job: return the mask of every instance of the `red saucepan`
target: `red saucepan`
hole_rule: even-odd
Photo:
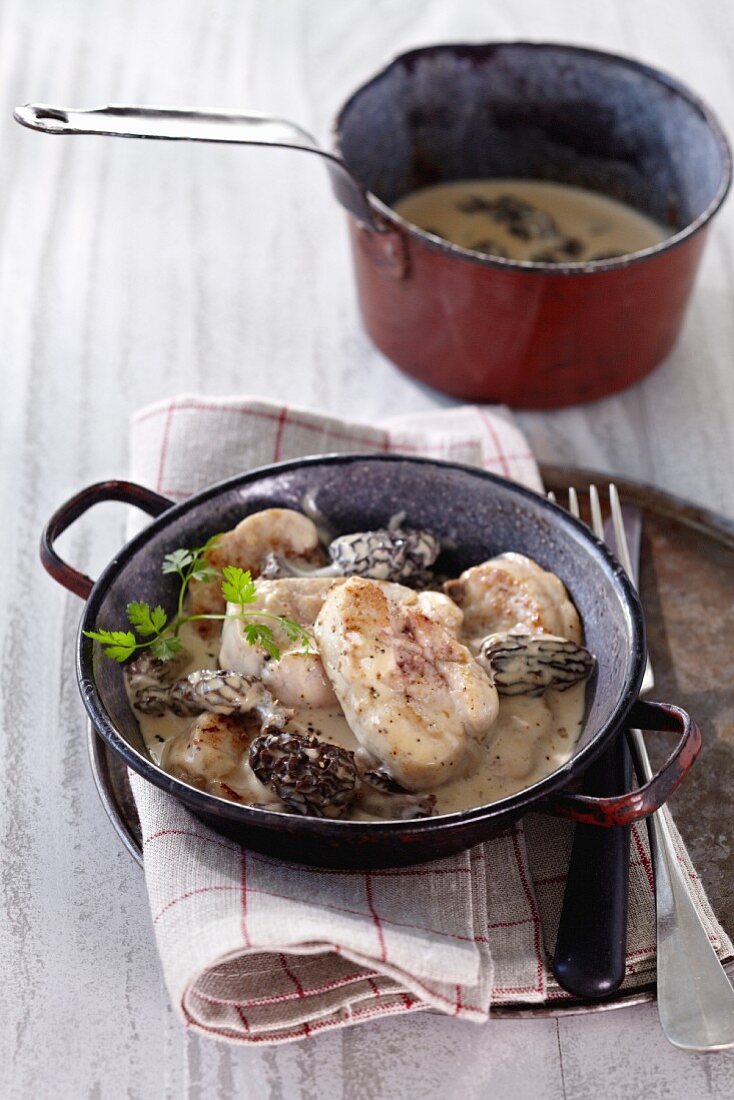
[[[670,351],[679,331],[710,221],[728,193],[732,162],[726,138],[711,111],[677,80],[640,62],[598,51],[564,45],[516,42],[426,47],[402,55],[353,94],[337,116],[332,154],[296,125],[252,112],[204,112],[136,107],[108,107],[85,111],[30,105],[15,110],[18,121],[46,133],[84,133],[284,146],[309,151],[326,159],[338,199],[348,213],[360,305],[365,327],[377,346],[401,368],[426,384],[463,398],[541,408],[591,400],[623,388],[651,371]],[[578,185],[619,199],[669,228],[670,236],[660,244],[628,256],[579,264],[517,262],[458,247],[403,220],[392,207],[403,195],[431,183],[484,178],[534,178]]]

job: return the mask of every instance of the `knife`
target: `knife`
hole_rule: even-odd
[[[667,1039],[678,1048],[690,1052],[709,1052],[734,1048],[734,990],[718,958],[694,903],[689,884],[677,858],[671,830],[674,821],[666,804],[647,819],[655,878],[657,970],[657,997],[660,1022]],[[623,534],[630,542],[629,553],[625,552],[624,540],[614,540],[618,558],[637,587],[639,558],[639,528],[636,542],[623,513],[622,518]],[[640,731],[632,729],[628,732],[640,783],[648,781],[652,774],[644,739]],[[649,661],[640,691],[650,690],[654,684]],[[618,497],[609,487],[613,510],[618,504]]]
[[[620,987],[625,975],[627,930],[630,826],[606,828],[576,824],[552,966],[554,975],[560,986],[568,992],[585,1000],[606,997]],[[620,733],[613,742],[590,767],[584,775],[583,793],[603,797],[625,793],[632,787],[632,761],[624,733]],[[633,560],[639,555],[641,535],[641,518],[637,509],[624,509],[623,518]],[[605,542],[613,544],[608,522],[603,529]]]

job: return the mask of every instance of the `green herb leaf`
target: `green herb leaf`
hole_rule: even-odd
[[[142,635],[148,635],[156,632],[151,619],[151,609],[148,603],[142,602],[132,602],[127,605],[127,617],[132,626]]]
[[[158,604],[153,610],[151,614],[152,623],[157,631],[161,632],[166,625],[168,617],[163,608]]]
[[[104,645],[118,644],[134,646],[137,644],[134,636],[131,632],[115,631],[109,631],[101,627],[99,631],[85,631],[84,634],[94,640],[98,641]]]
[[[170,660],[183,650],[183,646],[179,639],[173,635],[165,635],[167,636],[157,638],[151,643],[150,650],[154,657],[160,660],[165,661]]]
[[[84,635],[103,644],[105,655],[119,662],[126,661],[139,646],[132,632],[114,631],[108,631],[103,628],[98,631],[85,631]]]
[[[112,646],[104,649],[105,656],[121,663],[125,662],[135,651],[136,647],[118,646]]]
[[[222,571],[223,579],[221,591],[226,601],[242,605],[254,602],[256,598],[256,588],[249,570],[245,571],[235,566],[225,566]]]
[[[281,616],[279,620],[280,625],[287,637],[294,641],[300,641],[307,653],[312,650],[312,639],[307,630],[294,620]]]
[[[177,573],[182,574],[185,569],[194,562],[195,554],[190,550],[182,549],[178,549],[164,556],[162,567],[163,574]]]
[[[213,567],[209,566],[202,562],[202,563],[194,565],[190,575],[198,581],[206,583],[212,582],[218,580],[220,576],[219,572]]]
[[[221,593],[226,600],[242,608],[256,601],[257,593],[250,571],[234,566],[225,566],[220,574],[206,559],[206,553],[223,537],[217,533],[198,549],[176,549],[165,556],[162,565],[163,574],[178,574],[180,581],[177,611],[169,623],[168,615],[159,604],[154,608],[144,601],[132,601],[127,608],[127,615],[138,636],[146,640],[140,641],[131,631],[86,631],[87,636],[101,643],[107,656],[121,663],[138,650],[147,648],[155,658],[164,661],[172,659],[184,648],[177,634],[184,623],[200,618],[224,620],[227,614],[186,615],[184,603],[189,583],[192,579],[206,583],[221,579]],[[249,645],[261,647],[271,658],[279,659],[280,653],[272,627],[254,619],[256,615],[271,620],[281,628],[289,639],[302,642],[304,653],[313,652],[313,643],[309,632],[294,620],[263,612],[243,610],[238,616],[243,622],[243,634]]]
[[[271,658],[276,659],[280,658],[280,652],[271,628],[264,624],[252,621],[245,621],[243,624],[243,633],[248,644],[252,646],[259,646],[265,650]]]
[[[142,602],[133,602],[127,605],[127,614],[130,622],[140,635],[145,636],[160,633],[167,621],[167,615],[161,606],[151,609],[149,604]]]

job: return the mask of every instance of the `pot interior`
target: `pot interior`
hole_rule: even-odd
[[[676,233],[694,221],[723,199],[730,175],[729,147],[716,121],[697,99],[676,81],[638,62],[595,51],[553,44],[497,43],[478,45],[445,45],[416,50],[401,56],[353,95],[339,116],[337,138],[345,163],[373,194],[389,206],[411,191],[436,183],[479,178],[526,178],[578,185],[608,195],[630,205]]]
[[[336,534],[384,526],[395,513],[405,511],[405,525],[426,528],[440,537],[446,547],[436,567],[450,576],[493,555],[512,549],[526,554],[562,577],[580,613],[588,646],[597,658],[597,670],[588,688],[588,717],[575,757],[618,721],[635,697],[644,662],[644,632],[639,604],[608,554],[582,526],[538,495],[478,471],[425,460],[388,457],[341,456],[286,464],[227,481],[168,511],[132,541],[100,577],[85,610],[81,629],[125,629],[127,604],[134,599],[161,604],[172,613],[178,585],[160,572],[163,556],[174,549],[199,545],[212,534],[231,528],[247,514],[273,505],[301,509],[307,493]],[[138,726],[125,693],[121,668],[101,654],[100,647],[81,637],[79,658],[82,693],[95,722],[114,747],[132,749],[147,761],[145,771],[163,777],[148,758]]]

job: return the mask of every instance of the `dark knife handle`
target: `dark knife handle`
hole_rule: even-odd
[[[553,962],[553,972],[560,986],[573,995],[586,999],[603,997],[614,992],[624,980],[627,930],[630,825],[601,829],[592,825],[576,824]],[[597,796],[619,795],[629,790],[632,783],[632,760],[623,733],[591,766],[585,775],[583,793]]]

